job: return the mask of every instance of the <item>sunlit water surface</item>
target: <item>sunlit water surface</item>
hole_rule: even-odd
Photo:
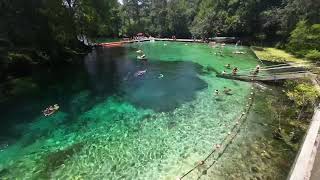
[[[228,63],[243,70],[254,67],[259,63],[248,48],[231,45],[221,48],[222,56],[216,53],[221,49],[211,47],[206,44],[193,44],[161,42],[131,44],[121,48],[97,48],[85,57],[81,65],[68,66],[57,71],[35,71],[32,77],[15,82],[20,85],[11,91],[18,94],[0,105],[1,117],[0,152],[0,177],[7,179],[78,179],[175,179],[188,171],[197,163],[211,152],[215,144],[219,144],[229,132],[239,114],[242,113],[248,101],[251,87],[250,83],[217,78],[216,73],[224,70],[224,65]],[[41,112],[45,107],[56,103],[60,105],[60,111],[49,117],[44,117]],[[141,62],[136,59],[138,49],[143,50],[148,58],[148,62]],[[232,88],[232,95],[226,95],[222,93],[224,87]],[[245,55],[233,55],[234,50],[245,51]],[[196,179],[200,173],[193,173],[186,179]],[[147,70],[144,75],[136,77],[135,73],[142,70]],[[217,88],[221,92],[218,97],[213,94]]]

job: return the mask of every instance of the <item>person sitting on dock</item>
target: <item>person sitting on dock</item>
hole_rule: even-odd
[[[232,72],[233,75],[237,75],[238,69],[239,71],[238,67],[235,67]]]
[[[257,65],[253,73],[253,75],[257,75],[260,71],[260,65]]]
[[[228,64],[224,66],[228,69],[231,69],[231,64],[228,63]]]

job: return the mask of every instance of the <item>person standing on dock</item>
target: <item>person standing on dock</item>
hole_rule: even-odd
[[[260,71],[260,65],[257,65],[254,72],[253,71],[253,75],[257,75]]]

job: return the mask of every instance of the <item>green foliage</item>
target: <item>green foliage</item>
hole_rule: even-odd
[[[320,51],[320,3],[315,0],[234,0],[124,0],[122,5],[116,0],[54,0],[50,1],[34,0],[32,2],[20,0],[5,0],[0,2],[0,49],[1,55],[0,69],[6,68],[11,59],[18,59],[23,56],[12,56],[8,58],[8,52],[26,54],[31,58],[26,58],[32,65],[39,62],[48,63],[59,63],[63,58],[59,58],[78,54],[85,49],[84,42],[99,38],[115,38],[125,36],[131,37],[141,32],[154,36],[167,37],[174,35],[178,38],[189,38],[193,37],[206,38],[217,36],[251,36],[261,43],[266,42],[280,42],[281,48],[290,36],[287,50],[301,56],[307,56],[312,60],[317,59],[317,51]],[[32,56],[20,49],[33,49]],[[0,73],[0,79],[4,75]]]
[[[292,82],[288,82],[287,81],[286,86],[289,90],[286,93],[289,99],[293,101],[296,105],[301,107],[304,106],[311,105],[313,106],[318,98],[319,98],[319,94],[315,87],[310,83],[302,82],[303,83]]]
[[[303,20],[298,23],[296,27],[291,33],[290,40],[287,46],[287,50],[295,54],[300,56],[304,56],[309,53],[310,50],[314,50],[319,51],[320,49],[320,24],[308,25],[310,24],[306,22],[308,21]],[[313,53],[315,56],[314,51],[310,53]]]
[[[319,61],[320,59],[320,51],[316,50],[312,50],[310,51],[306,54],[306,58],[314,61]]]

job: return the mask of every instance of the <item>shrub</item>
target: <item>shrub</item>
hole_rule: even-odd
[[[312,50],[310,51],[306,54],[306,58],[311,60],[314,61],[319,61],[320,59],[320,51],[316,50]]]
[[[320,50],[320,42],[319,44],[320,38],[320,24],[315,24],[311,25],[306,21],[300,21],[297,25],[295,29],[291,32],[291,35],[289,39],[289,43],[287,45],[287,50],[292,53],[294,54],[302,57],[307,55],[310,51],[311,50]],[[311,52],[311,58],[315,58],[313,56],[318,54],[314,51],[313,52]]]

